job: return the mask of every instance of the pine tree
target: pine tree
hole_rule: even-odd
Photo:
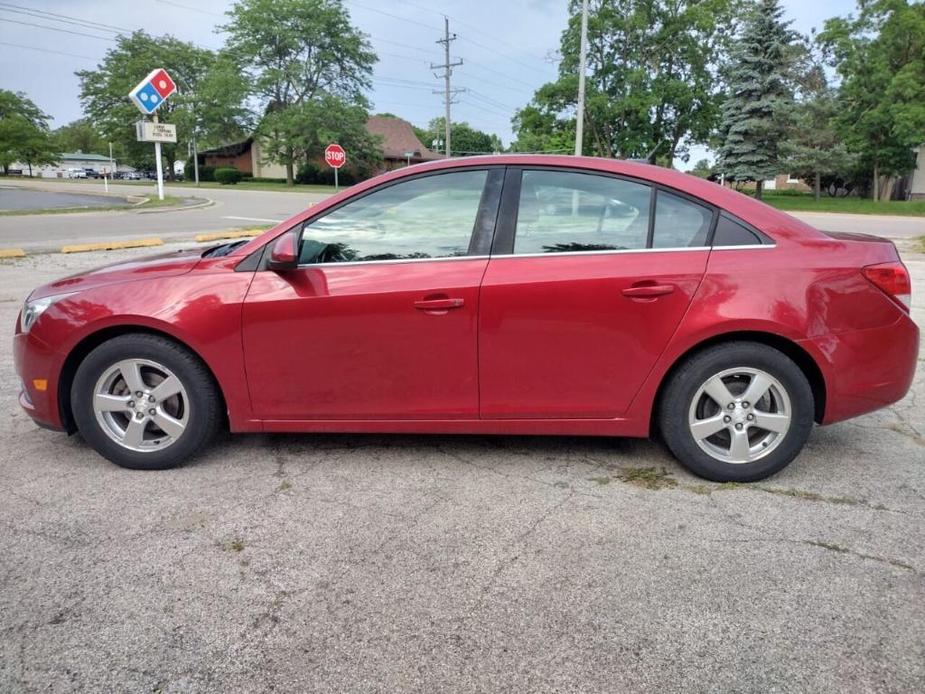
[[[756,181],[756,198],[761,198],[763,181],[778,174],[781,156],[781,145],[786,135],[786,114],[793,100],[788,67],[796,34],[789,29],[790,21],[782,21],[783,12],[778,0],[759,0],[746,19],[742,32],[734,44],[728,76],[728,94],[722,108],[722,123],[720,129],[722,144],[718,153],[718,166],[727,178],[737,181]]]

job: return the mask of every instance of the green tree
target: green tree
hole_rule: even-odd
[[[288,185],[293,183],[294,165],[305,150],[297,141],[310,125],[299,118],[317,112],[308,105],[314,102],[321,103],[328,97],[336,98],[344,104],[369,108],[363,92],[371,86],[372,68],[377,58],[365,36],[351,24],[349,14],[340,0],[239,0],[228,13],[229,21],[222,29],[228,34],[228,49],[245,71],[252,86],[252,95],[259,101],[260,121],[257,133],[266,141],[270,159],[286,166]]]
[[[782,144],[787,134],[787,117],[793,102],[793,64],[797,35],[789,29],[790,21],[783,21],[783,11],[777,0],[759,0],[746,18],[742,32],[734,44],[728,76],[728,94],[722,108],[721,143],[718,154],[718,165],[726,177],[734,181],[756,181],[756,198],[761,198],[764,180],[773,177],[780,172]]]
[[[692,169],[686,173],[702,178],[708,178],[714,173],[714,169],[711,165],[708,159],[702,159],[697,161]]]
[[[505,147],[498,136],[474,128],[464,121],[451,123],[451,132],[454,154],[470,155],[483,153],[488,154],[502,151]],[[445,117],[438,117],[431,120],[426,128],[414,128],[415,133],[424,145],[430,149],[434,140],[442,140],[445,133]]]
[[[169,36],[153,37],[142,31],[137,31],[129,36],[119,35],[116,47],[109,50],[95,69],[78,71],[81,101],[88,119],[107,140],[117,143],[131,164],[147,168],[153,160],[153,148],[150,143],[136,142],[134,124],[143,117],[128,99],[129,91],[155,67],[164,67],[177,84],[177,91],[158,111],[159,121],[177,125],[179,144],[162,144],[162,153],[167,162],[167,176],[172,179],[174,163],[180,152],[186,150],[184,143],[193,137],[217,143],[240,134],[245,123],[243,103],[247,89],[230,58]]]
[[[824,87],[796,105],[792,112],[790,132],[782,149],[785,166],[798,177],[812,180],[815,199],[820,200],[823,178],[845,176],[854,164],[855,158],[848,151],[836,129],[836,120],[839,114],[839,106],[836,90]]]
[[[583,152],[608,157],[642,157],[653,161],[687,156],[689,145],[706,141],[718,123],[720,95],[716,64],[726,53],[730,27],[735,23],[732,0],[590,0],[589,9],[585,117]],[[571,149],[574,145],[580,38],[580,0],[570,0],[570,21],[561,38],[560,79],[540,87],[530,105],[517,112],[513,121],[517,134],[514,150]]]
[[[86,118],[81,118],[51,131],[59,149],[63,152],[73,152],[80,151],[90,153],[104,154],[108,153],[108,141],[96,127]]]
[[[8,173],[9,165],[15,161],[26,163],[29,169],[29,176],[32,176],[32,166],[53,163],[59,155],[50,133],[48,124],[49,116],[42,112],[24,93],[0,90],[0,160],[4,173]]]
[[[873,178],[873,198],[879,200],[889,197],[891,177],[907,172],[915,166],[912,148],[925,143],[925,4],[896,0],[858,0],[858,17],[835,18],[827,21],[819,39],[830,52],[832,62],[842,79],[840,90],[838,128],[849,149],[860,156]]]
[[[338,142],[348,153],[348,166],[358,179],[370,176],[382,160],[381,138],[373,135],[366,129],[368,114],[363,106],[349,103],[340,97],[329,94],[320,94],[314,98],[284,109],[272,111],[265,116],[262,130],[286,133],[285,139],[266,138],[266,152],[272,160],[305,161],[320,159],[326,146],[332,142]]]

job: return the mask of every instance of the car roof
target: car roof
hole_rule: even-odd
[[[752,197],[699,177],[668,168],[637,161],[581,156],[513,153],[509,154],[484,155],[436,160],[399,168],[356,184],[296,215],[236,250],[232,255],[247,254],[305,219],[356,195],[385,183],[424,173],[494,166],[556,167],[607,173],[629,177],[675,189],[723,209],[777,239],[826,239],[825,235],[813,227]]]

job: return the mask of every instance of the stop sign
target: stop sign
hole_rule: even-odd
[[[336,169],[338,169],[344,165],[346,161],[346,154],[344,149],[340,145],[333,143],[327,146],[325,150],[325,160],[328,165]]]

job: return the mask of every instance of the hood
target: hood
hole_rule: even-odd
[[[74,275],[43,285],[35,289],[30,298],[35,299],[53,295],[84,290],[112,284],[148,279],[182,275],[191,271],[202,258],[203,249],[199,248],[155,255],[112,264]]]

